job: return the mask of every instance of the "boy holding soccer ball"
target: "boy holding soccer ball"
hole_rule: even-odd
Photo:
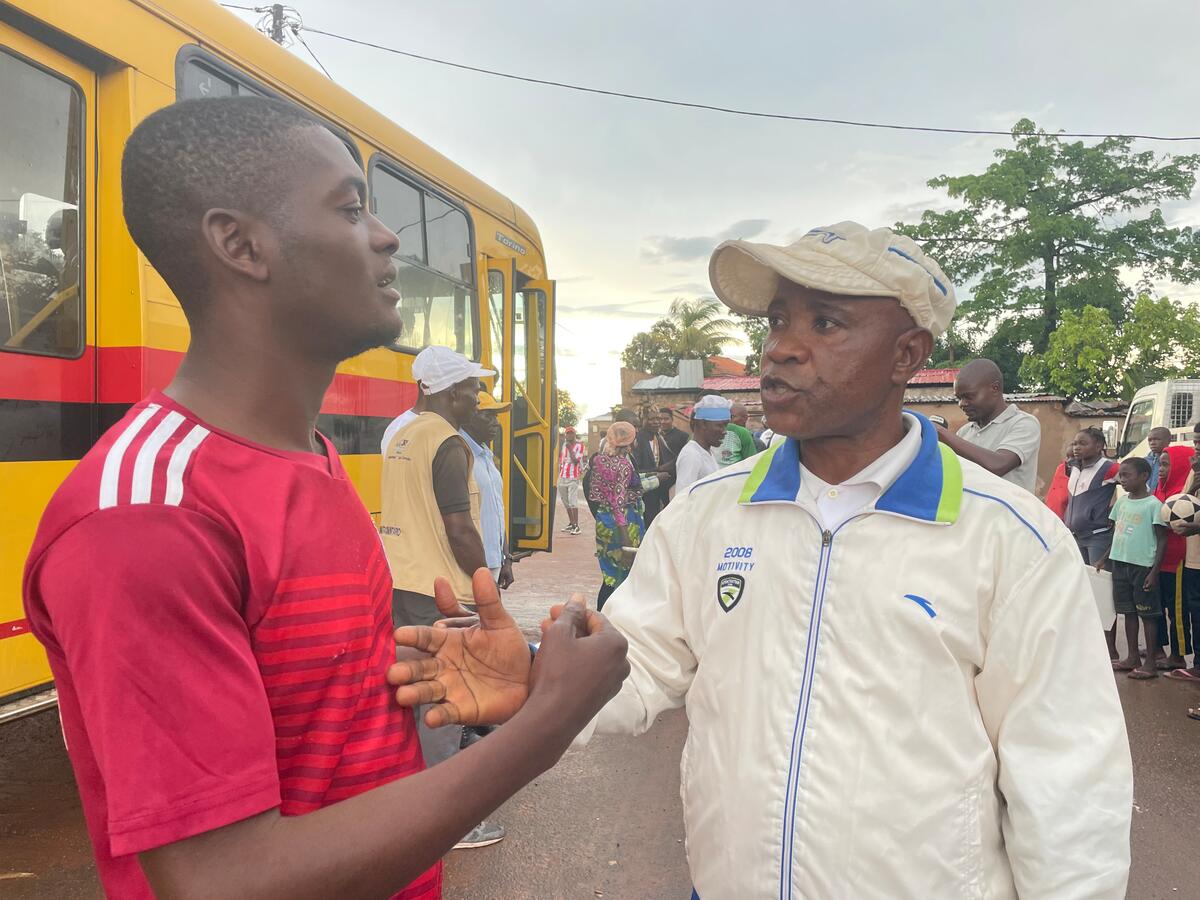
[[[1162,502],[1147,490],[1152,471],[1150,464],[1144,458],[1129,458],[1120,464],[1117,480],[1127,494],[1118,498],[1109,516],[1115,526],[1110,552],[1093,564],[1100,571],[1111,558],[1114,606],[1125,618],[1125,630],[1128,649],[1126,659],[1112,663],[1114,670],[1128,672],[1130,678],[1142,680],[1158,677],[1157,663],[1160,650],[1158,623],[1162,616],[1158,587],[1159,569],[1166,545],[1166,524],[1160,517]],[[1138,623],[1141,619],[1146,646],[1146,658],[1143,665],[1138,649]]]

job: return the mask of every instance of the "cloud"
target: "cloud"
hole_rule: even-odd
[[[653,293],[658,294],[668,294],[675,296],[693,294],[708,295],[712,295],[712,289],[709,284],[697,282],[688,282],[654,290]]]
[[[641,254],[643,258],[653,262],[682,261],[692,261],[707,257],[719,241],[717,238],[708,236],[686,237],[653,236],[645,239]]]
[[[709,256],[716,245],[725,240],[750,238],[760,234],[771,224],[769,219],[743,219],[735,222],[716,235],[681,237],[657,235],[644,238],[641,254],[643,259],[654,263],[675,262],[689,262],[705,259]]]
[[[770,224],[770,220],[764,219],[745,219],[734,223],[717,237],[721,240],[727,240],[748,239],[760,235]]]

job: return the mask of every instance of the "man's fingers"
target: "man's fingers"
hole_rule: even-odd
[[[470,611],[463,606],[455,595],[447,578],[435,578],[434,587],[434,597],[438,610],[444,618],[460,618],[472,615]]]
[[[565,604],[555,619],[554,623],[548,632],[563,631],[573,637],[583,636],[586,632],[586,611],[583,605],[574,599]]]
[[[434,703],[438,703],[446,698],[446,687],[439,681],[421,681],[413,684],[408,684],[398,687],[395,692],[396,702],[403,707],[414,707]]]
[[[428,626],[404,626],[394,631],[394,640],[397,645],[403,647],[411,647],[423,652],[436,653],[441,647],[445,641],[448,633],[444,630],[438,631]]]
[[[472,580],[473,599],[476,605],[481,627],[486,630],[512,627],[514,623],[511,617],[504,608],[499,595],[499,590],[488,569],[480,568],[475,571]]]
[[[454,703],[446,702],[431,706],[426,712],[424,718],[425,724],[431,728],[437,728],[453,724],[458,724],[462,721],[460,711]]]
[[[479,618],[475,615],[461,616],[463,617],[441,619],[433,624],[434,629],[456,629],[472,627],[479,624]]]
[[[424,681],[430,681],[436,679],[444,670],[444,664],[433,657],[399,661],[388,668],[387,679],[390,684],[397,685],[413,684]]]

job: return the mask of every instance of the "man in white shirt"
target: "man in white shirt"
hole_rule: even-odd
[[[710,268],[715,292],[733,311],[770,319],[763,351],[762,400],[771,424],[787,440],[682,491],[646,535],[631,573],[605,609],[628,640],[631,677],[595,721],[599,732],[643,732],[666,709],[686,704],[690,725],[682,778],[689,861],[698,897],[986,897],[1124,898],[1128,873],[1132,775],[1124,723],[1087,579],[1071,534],[1031,493],[952,453],[928,421],[902,411],[904,388],[952,317],[955,295],[943,272],[912,241],[888,231],[843,223],[813,230],[787,248],[733,241],[716,249]],[[878,649],[903,646],[903,665]]]
[[[938,429],[939,438],[960,456],[972,461],[994,474],[1021,486],[1032,493],[1037,490],[1037,466],[1041,435],[1039,420],[1005,401],[1003,375],[993,360],[977,359],[966,364],[956,376],[954,388],[959,405],[969,420],[955,434],[942,427]]]
[[[953,288],[938,266],[905,236],[846,222],[810,231],[788,247],[735,241],[717,247],[709,267],[716,295],[737,313],[769,317],[763,352],[763,406],[784,442],[694,484],[674,499],[645,536],[632,569],[605,609],[627,639],[631,676],[594,722],[599,732],[644,732],[665,709],[686,705],[689,722],[681,788],[694,893],[701,898],[958,897],[1124,900],[1128,878],[1133,776],[1123,718],[1089,584],[1074,541],[1059,519],[1032,495],[950,451],[926,419],[902,411],[905,387],[948,325],[955,306]]]
[[[682,495],[696,482],[717,471],[720,466],[717,451],[725,437],[726,429],[731,417],[731,403],[727,399],[714,395],[705,395],[694,405],[691,419],[692,439],[680,452],[676,462],[676,497]]]

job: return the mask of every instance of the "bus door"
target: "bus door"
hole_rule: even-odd
[[[498,398],[512,405],[499,454],[505,482],[511,548],[515,551],[549,550],[551,546],[555,478],[553,453],[555,446],[554,370],[553,364],[555,284],[551,281],[533,281],[519,274],[512,259],[489,259],[489,320],[502,323],[502,327],[492,326],[492,362],[500,368]]]
[[[30,633],[21,598],[22,571],[40,516],[55,489],[96,439],[94,265],[95,212],[94,172],[96,73],[10,26],[0,22],[0,244],[0,710],[0,722],[47,700],[38,690],[49,687],[51,676],[43,650]]]

